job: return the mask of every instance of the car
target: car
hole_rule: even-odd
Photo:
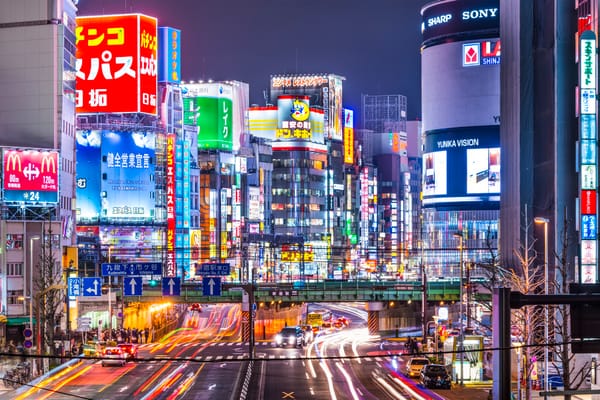
[[[341,316],[337,318],[337,322],[342,324],[344,327],[348,327],[349,325],[349,320],[345,317]]]
[[[449,374],[444,365],[438,364],[427,364],[422,367],[420,374],[421,383],[427,388],[434,388],[451,389],[451,378]]]
[[[301,347],[305,345],[304,335],[304,331],[298,326],[293,327],[286,327],[281,330],[275,337],[275,341],[276,345],[280,347],[284,347],[290,345],[297,347]]]
[[[121,349],[125,354],[126,361],[137,359],[138,353],[137,345],[136,345],[132,343],[121,343],[116,346]]]
[[[194,311],[198,312],[202,312],[202,308],[201,308],[200,304],[196,303],[194,303],[189,307],[189,311],[194,312]]]
[[[313,327],[309,325],[303,325],[302,327],[304,334],[304,343],[306,344],[311,343],[314,339],[315,335],[314,334]]]
[[[109,365],[117,365],[121,366],[125,365],[126,361],[126,355],[122,349],[118,347],[106,347],[102,353],[102,362],[101,360],[102,367]]]
[[[422,369],[424,366],[430,364],[430,360],[425,357],[413,357],[406,363],[406,375],[412,378],[419,377]]]

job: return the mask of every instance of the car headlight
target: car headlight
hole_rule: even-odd
[[[280,344],[282,341],[282,336],[278,334],[275,336],[275,340],[277,344]]]

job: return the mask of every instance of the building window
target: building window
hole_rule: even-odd
[[[7,234],[6,237],[6,249],[9,250],[19,250],[23,249],[23,234]]]
[[[24,295],[23,290],[9,290],[7,293],[7,300],[8,304],[22,304],[24,301]]]
[[[7,276],[23,276],[23,263],[7,263],[7,268],[6,272]]]

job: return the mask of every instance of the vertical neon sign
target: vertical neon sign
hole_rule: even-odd
[[[167,210],[167,260],[166,277],[176,277],[175,244],[175,233],[176,229],[175,212],[175,144],[176,136],[173,134],[167,134],[167,140],[166,159],[167,163],[166,168],[166,188]]]
[[[597,209],[597,156],[596,152],[597,146],[596,121],[597,110],[596,103],[596,37],[592,30],[587,30],[581,33],[579,51],[579,61],[580,65],[579,76],[579,87],[580,91],[579,106],[580,113],[579,118],[580,136],[579,140],[580,152],[579,166],[580,174],[580,212],[581,222],[580,228],[581,250],[580,257],[581,262],[580,283],[594,283],[598,282],[597,271],[597,224],[598,220]]]

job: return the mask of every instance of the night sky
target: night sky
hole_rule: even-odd
[[[344,106],[359,111],[361,94],[401,94],[407,96],[409,120],[420,119],[420,8],[432,0],[160,0],[79,0],[79,15],[95,15],[136,12],[157,17],[159,26],[170,26],[182,30],[182,80],[236,80],[250,83],[250,103],[264,105],[263,91],[268,90],[270,75],[288,73],[332,73],[343,76]]]

